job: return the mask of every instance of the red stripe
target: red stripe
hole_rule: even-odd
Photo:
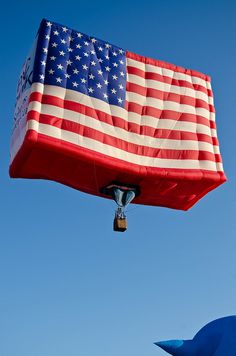
[[[57,127],[63,130],[69,131],[77,134],[116,148],[123,150],[123,151],[141,156],[164,159],[177,160],[204,160],[216,162],[221,162],[221,158],[219,154],[215,154],[206,151],[188,150],[163,149],[143,146],[132,143],[101,132],[95,129],[64,119],[59,118],[55,116],[41,114],[36,111],[29,111],[27,116],[27,120],[31,120],[31,119],[39,121],[41,123]]]
[[[143,106],[139,104],[132,102],[126,102],[126,109],[127,111],[136,113],[142,116],[147,115],[145,116],[150,116],[159,119],[167,119],[179,121],[192,122],[197,124],[201,124],[211,128],[211,129],[215,129],[216,125],[214,121],[206,119],[206,118],[199,115],[196,115],[188,113],[183,113],[170,110],[163,110],[148,106]]]
[[[179,80],[155,73],[151,72],[146,72],[138,68],[131,66],[127,66],[127,72],[130,74],[136,75],[141,77],[145,79],[148,79],[157,81],[181,87],[185,87],[200,91],[212,97],[213,95],[211,90],[199,84],[190,83],[190,82],[183,80]]]
[[[90,117],[115,127],[123,129],[129,132],[152,137],[157,138],[165,138],[179,140],[190,140],[207,142],[214,145],[219,145],[217,137],[212,137],[208,135],[199,133],[192,133],[178,130],[160,129],[144,125],[140,125],[135,123],[129,122],[121,118],[107,114],[103,112],[84,105],[52,96],[47,95],[43,95],[37,92],[33,92],[30,97],[30,101],[36,101],[40,102],[44,104],[51,105],[70,110]]]
[[[181,95],[173,93],[161,91],[161,90],[151,88],[147,88],[140,85],[128,82],[127,83],[126,87],[127,91],[136,93],[146,97],[150,97],[165,101],[172,101],[180,104],[184,104],[192,106],[196,108],[203,108],[209,111],[215,113],[214,106],[209,104],[203,100],[194,98],[186,95]]]
[[[165,68],[173,71],[200,78],[206,81],[210,82],[211,79],[210,76],[204,74],[200,72],[193,70],[187,69],[183,67],[175,65],[172,64],[167,62],[146,57],[136,54],[132,52],[126,51],[126,57],[143,63],[153,65],[157,67]]]

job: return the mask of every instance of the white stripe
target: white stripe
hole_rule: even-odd
[[[125,161],[143,166],[162,168],[199,169],[214,171],[222,171],[222,163],[215,163],[211,161],[185,160],[176,160],[164,159],[141,156],[131,153],[122,150],[105,144],[92,139],[84,137],[80,135],[54,127],[50,125],[42,124],[34,120],[30,120],[27,124],[28,128],[36,131],[39,133],[71,143],[87,149],[89,149],[114,158],[120,159]]]
[[[48,105],[44,104],[40,108],[40,103],[36,102],[31,102],[29,106],[29,110],[34,110],[40,113],[57,117],[61,119],[66,119],[96,130],[106,135],[109,135],[119,139],[138,145],[155,148],[164,149],[187,150],[200,150],[210,152],[214,154],[219,152],[219,147],[211,144],[207,142],[191,140],[184,140],[162,139],[139,134],[130,132],[124,129],[105,123],[93,118],[86,115],[62,108],[57,107],[52,105]],[[30,111],[27,117],[30,118]]]
[[[168,119],[156,119],[150,116],[143,115],[143,116],[130,112],[129,117],[129,122],[135,123],[139,125],[149,126],[153,128],[160,129],[167,129],[171,130],[184,131],[192,133],[198,133],[205,134],[211,137],[217,137],[216,135],[216,131],[215,129],[211,129],[207,126],[206,125],[198,124],[186,121],[180,121]]]
[[[145,72],[151,72],[159,74],[163,76],[166,76],[172,79],[188,81],[191,84],[198,84],[203,86],[208,89],[210,89],[209,82],[201,78],[191,75],[167,69],[157,65],[157,66],[138,61],[133,59],[127,58],[127,65],[130,66],[135,67]]]
[[[213,97],[209,96],[205,93],[204,92],[189,88],[181,86],[178,86],[158,81],[144,78],[139,76],[127,73],[127,81],[134,84],[140,85],[146,88],[149,88],[159,90],[166,93],[173,93],[179,95],[185,95],[190,97],[194,99],[198,99],[202,100],[208,104],[213,105],[214,105],[214,102]]]
[[[210,120],[210,112],[207,110],[203,108],[197,108],[192,106],[171,101],[164,101],[162,100],[144,96],[136,93],[131,92],[127,92],[127,96],[126,98],[128,102],[133,102],[138,104],[142,106],[148,106],[161,110],[170,110],[179,113],[184,113],[196,115],[200,115],[208,120]]]

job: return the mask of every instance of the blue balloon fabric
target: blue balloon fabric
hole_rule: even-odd
[[[236,356],[236,315],[218,319],[213,321],[206,325],[196,334],[192,340],[172,340],[156,342],[155,344],[164,350],[168,353],[174,356]]]

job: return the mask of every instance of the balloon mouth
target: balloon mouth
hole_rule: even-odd
[[[137,185],[133,185],[119,182],[115,181],[112,181],[111,183],[106,186],[102,188],[101,188],[100,192],[105,195],[107,195],[113,198],[114,196],[114,189],[118,188],[119,189],[125,192],[132,191],[136,192],[135,193],[135,197],[139,196],[140,194],[140,187]]]

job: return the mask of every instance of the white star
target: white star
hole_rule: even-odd
[[[110,72],[111,68],[108,66],[106,66],[105,69],[106,71]]]
[[[97,65],[96,64],[96,62],[95,61],[91,61],[90,65],[91,64],[93,66]]]
[[[67,44],[66,43],[65,39],[61,39],[61,43],[63,44]]]
[[[124,62],[123,60],[119,60],[120,64],[122,64],[123,66]]]
[[[74,57],[76,58],[75,59],[80,61],[81,59],[82,58],[78,55]]]
[[[98,48],[99,51],[103,51],[103,49],[100,45]]]
[[[92,80],[96,77],[92,74],[90,74],[89,77],[89,79],[93,79]]]
[[[88,70],[88,66],[85,64],[86,65],[82,65],[82,67],[84,70]]]
[[[39,79],[44,80],[45,76],[42,74],[38,76],[41,78]]]
[[[48,49],[47,48],[43,48],[43,52],[46,53],[48,52]]]
[[[75,81],[76,82],[72,82],[73,86],[74,87],[78,87],[78,83]]]
[[[122,84],[120,84],[119,87],[122,91],[124,88]]]
[[[41,61],[41,65],[46,66],[46,62],[45,61]]]
[[[102,85],[100,83],[95,84],[98,86],[96,87],[101,89],[102,87]]]
[[[62,27],[63,32],[67,32],[69,30],[65,27]]]
[[[59,77],[58,78],[57,76],[56,81],[60,83],[62,82],[62,79]]]
[[[74,74],[78,74],[79,72],[77,68],[76,67],[73,71]]]
[[[107,54],[105,57],[108,61],[110,58]]]
[[[66,62],[68,66],[72,64],[73,62],[71,60],[67,60]]]
[[[115,51],[113,52],[112,53],[113,56],[117,56],[117,54]]]
[[[118,67],[118,65],[115,61],[114,63],[112,63],[114,67]]]
[[[59,54],[62,56],[66,55],[65,54],[65,52],[63,51],[59,51]]]
[[[118,78],[116,75],[112,75],[112,79],[115,80],[119,79]]]
[[[117,93],[117,89],[116,91],[113,87],[113,89],[111,89],[111,91],[114,95],[115,94]]]
[[[53,31],[54,35],[58,36],[59,34],[60,33],[56,30],[57,31]]]
[[[105,47],[109,49],[110,47],[111,49],[111,45],[107,43],[106,42]]]
[[[50,75],[54,74],[55,70],[51,69],[47,71],[50,73],[48,74],[52,74]]]
[[[124,101],[120,98],[118,98],[118,102],[121,103]]]
[[[93,55],[95,55],[95,51],[93,50],[92,50],[89,52]]]
[[[53,44],[52,42],[52,47],[57,47],[58,45],[58,44],[54,42]]]
[[[72,48],[68,48],[68,52],[73,52],[73,49]]]
[[[81,77],[81,82],[84,83],[86,83],[86,79],[82,78]]]
[[[51,56],[50,59],[51,60],[55,61],[56,57],[55,56]]]
[[[98,41],[94,38],[92,38],[91,41],[92,43],[96,43]]]
[[[83,35],[81,33],[77,33],[77,35],[80,39]]]
[[[51,36],[47,35],[44,37],[48,40],[51,38],[49,37]]]
[[[124,72],[120,72],[120,74],[123,78],[125,75],[125,73]]]
[[[65,73],[65,78],[71,78],[69,77],[72,76],[67,73]]]
[[[84,54],[84,56],[88,57],[90,55],[86,52],[82,53]]]
[[[109,84],[108,80],[104,80],[104,84],[107,85]]]
[[[121,49],[119,49],[119,53],[122,54],[125,52]]]
[[[91,93],[95,92],[94,91],[94,90],[91,86],[89,89],[88,87],[88,92]]]
[[[52,23],[48,21],[47,23],[47,27],[51,27],[52,25]]]
[[[84,45],[87,46],[89,46],[89,43],[86,41],[84,41]]]
[[[79,43],[78,45],[77,43],[76,48],[81,49],[81,45]]]
[[[98,61],[100,63],[104,62],[103,61],[103,59],[99,58]]]
[[[102,70],[99,70],[97,71],[99,75],[102,75],[103,74]]]
[[[57,65],[58,69],[59,69],[63,70],[63,66],[60,64]]]
[[[73,42],[74,40],[74,38],[70,36],[68,38],[70,42]]]
[[[103,97],[106,99],[108,99],[108,95],[105,93],[104,92]]]

